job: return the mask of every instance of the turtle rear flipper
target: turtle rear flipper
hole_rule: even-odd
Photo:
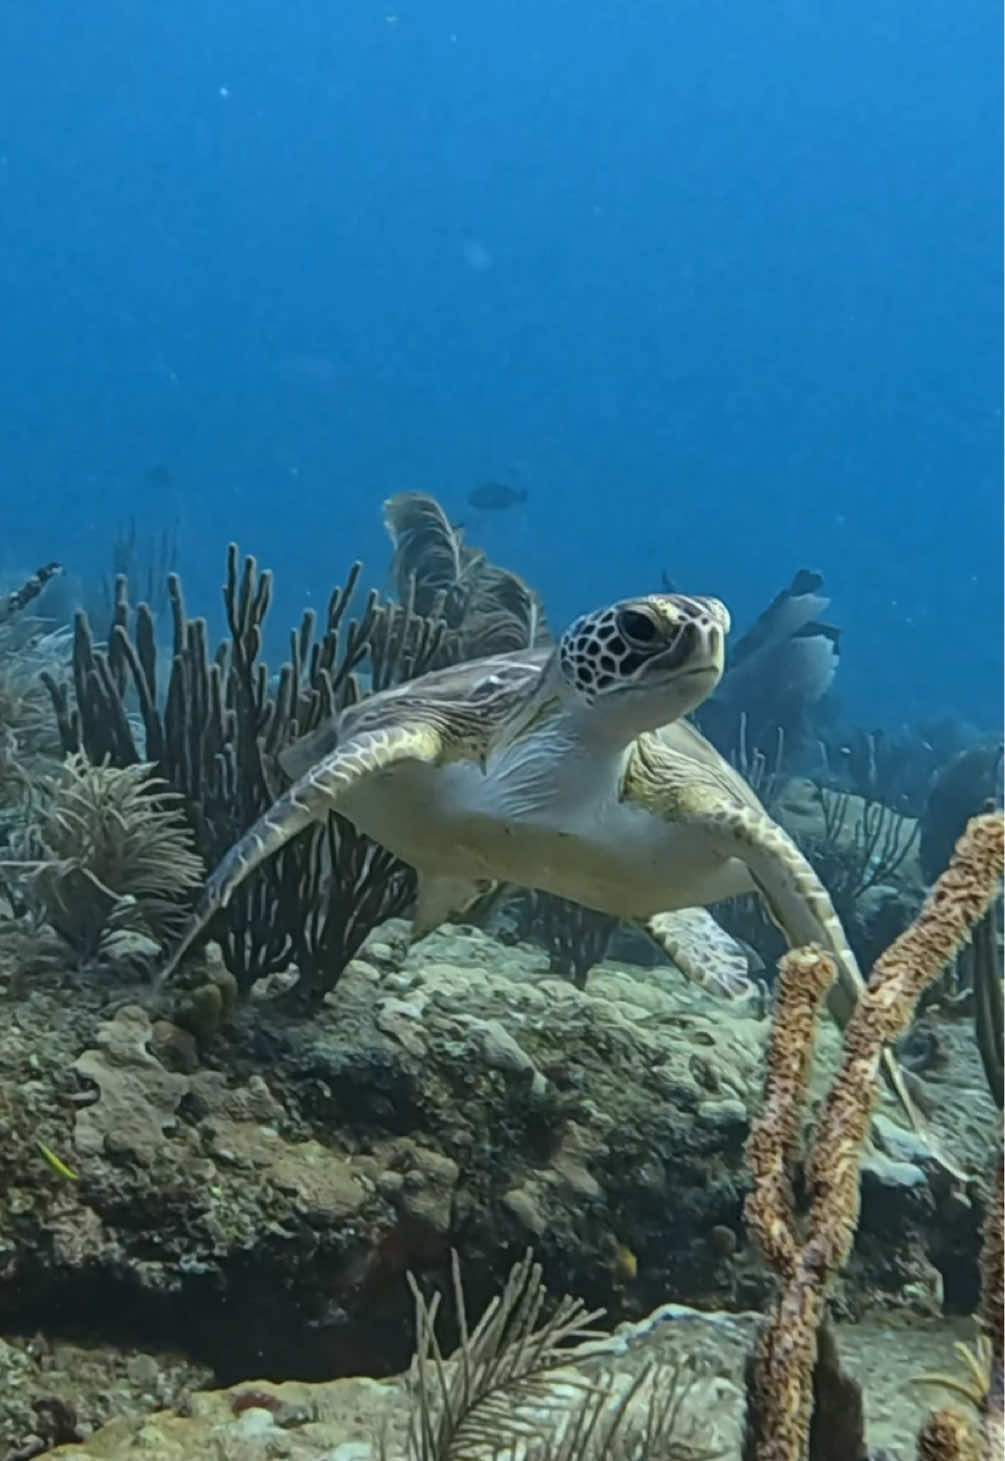
[[[740,945],[719,925],[708,910],[703,908],[688,908],[655,915],[640,925],[685,976],[712,993],[732,999],[748,993],[752,988],[747,957]]]

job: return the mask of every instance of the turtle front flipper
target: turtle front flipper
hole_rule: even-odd
[[[359,732],[297,780],[227,853],[212,874],[184,932],[155,977],[158,986],[171,977],[190,948],[201,937],[214,916],[229,903],[235,891],[250,874],[311,823],[338,809],[349,792],[365,778],[408,759],[436,765],[446,754],[447,738],[435,725],[419,722]]]
[[[748,993],[752,987],[747,956],[739,945],[704,908],[689,908],[657,914],[639,925],[685,976],[714,994],[734,998]]]
[[[845,1025],[866,985],[830,897],[815,870],[787,832],[762,811],[717,795],[708,787],[695,788],[678,805],[675,820],[700,829],[722,855],[743,861],[771,916],[791,947],[818,944],[834,958],[839,976],[828,994],[828,1009],[840,1025]],[[933,1156],[955,1177],[963,1174],[939,1148],[908,1087],[906,1077],[892,1050],[886,1048],[882,1060],[882,1072],[913,1129],[927,1141]]]
[[[834,957],[839,976],[828,997],[828,1008],[840,1024],[845,1025],[866,985],[833,903],[817,872],[788,833],[763,811],[706,795],[699,810],[686,813],[678,819],[700,829],[722,855],[742,860],[770,916],[791,947],[818,944]]]

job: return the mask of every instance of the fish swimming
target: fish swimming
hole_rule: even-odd
[[[467,499],[468,503],[477,509],[491,511],[502,511],[527,501],[528,493],[526,489],[518,489],[500,482],[490,481],[480,485],[469,493]]]

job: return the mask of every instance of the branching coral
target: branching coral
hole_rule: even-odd
[[[72,693],[48,676],[65,747],[124,767],[146,759],[183,798],[199,851],[212,867],[300,770],[335,745],[335,717],[362,694],[357,672],[368,669],[372,688],[385,688],[444,661],[444,624],[418,616],[411,607],[383,604],[371,593],[355,621],[348,614],[361,571],[358,563],[331,596],[323,632],[315,639],[315,615],[307,613],[291,637],[291,656],[274,681],[262,659],[264,628],[272,597],[272,577],[230,545],[224,594],[229,636],[211,653],[205,620],[188,618],[178,576],[168,578],[174,633],[171,673],[163,696],[158,685],[155,623],[146,605],[130,610],[125,579],[119,578],[107,651],[96,646],[85,616],[75,620]],[[296,962],[300,973],[298,997],[315,1002],[329,990],[374,925],[404,910],[415,891],[412,870],[361,835],[344,818],[336,816],[306,831],[239,891],[212,930],[221,943],[226,964],[244,992],[257,979]]]
[[[769,1048],[764,1108],[752,1131],[748,1152],[754,1185],[747,1204],[747,1218],[780,1282],[780,1292],[759,1338],[748,1395],[748,1461],[803,1461],[807,1453],[817,1342],[830,1282],[846,1261],[856,1231],[859,1209],[859,1158],[867,1136],[883,1050],[905,1033],[920,995],[960,947],[996,895],[1005,859],[1001,818],[987,814],[971,821],[946,872],[939,878],[914,924],[876,961],[869,984],[845,1030],[841,1066],[823,1105],[807,1167],[809,1209],[804,1235],[796,1222],[792,1175],[810,1067],[816,1013],[835,972],[831,961],[817,949],[796,950],[781,960],[776,1008]]]
[[[1005,1011],[1003,1007],[1002,962],[997,925],[1002,908],[1000,902],[989,910],[975,928],[970,956],[956,959],[956,968],[964,970],[964,977],[968,976],[974,999],[974,1034],[992,1097],[1000,1110],[1005,1104]]]
[[[981,1284],[982,1298],[980,1318],[988,1346],[988,1384],[982,1407],[982,1426],[986,1455],[997,1458],[1005,1454],[1005,1153],[1002,1146],[1002,1131],[1000,1127],[996,1146],[994,1175],[989,1196],[981,1258]]]
[[[120,525],[112,546],[112,576],[103,578],[103,613],[109,615],[114,611],[115,586],[120,578],[127,578],[156,615],[169,607],[167,586],[170,575],[177,571],[179,556],[179,526],[177,520],[157,533],[148,534],[139,529],[134,516],[127,525]],[[159,469],[153,469],[153,476]]]
[[[184,914],[183,896],[201,881],[204,872],[178,801],[148,765],[139,764],[126,768],[93,765],[78,752],[42,787],[16,843],[17,861],[28,895],[63,938],[83,957],[92,956],[109,936],[127,929],[138,930],[160,940],[174,932]]]
[[[53,723],[49,701],[38,675],[44,668],[52,668],[65,651],[63,636],[46,632],[45,627],[22,612],[42,593],[49,581],[61,572],[60,564],[52,563],[39,570],[16,589],[0,596],[0,802],[7,804],[23,801],[30,792],[32,778],[48,759],[58,759],[60,752],[59,736]]]
[[[569,978],[580,988],[584,988],[591,969],[605,957],[618,922],[615,917],[544,892],[528,892],[521,898],[521,912],[517,922],[518,937],[542,943],[548,952],[551,970]]]
[[[823,840],[809,855],[827,882],[836,906],[849,918],[858,899],[868,890],[891,879],[917,846],[918,825],[907,820],[870,794],[863,794],[849,839],[845,834],[851,798],[849,793],[818,784],[817,788],[823,815]]]
[[[53,720],[50,701],[40,677],[41,673],[53,670],[69,649],[62,634],[40,634],[16,640],[0,625],[0,801],[6,805],[23,802],[30,796],[33,778],[61,755],[60,737]]]

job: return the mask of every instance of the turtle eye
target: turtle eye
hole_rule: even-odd
[[[627,609],[621,612],[618,621],[619,627],[624,637],[635,644],[648,645],[652,644],[658,635],[658,629],[656,624],[650,616],[637,610]]]

